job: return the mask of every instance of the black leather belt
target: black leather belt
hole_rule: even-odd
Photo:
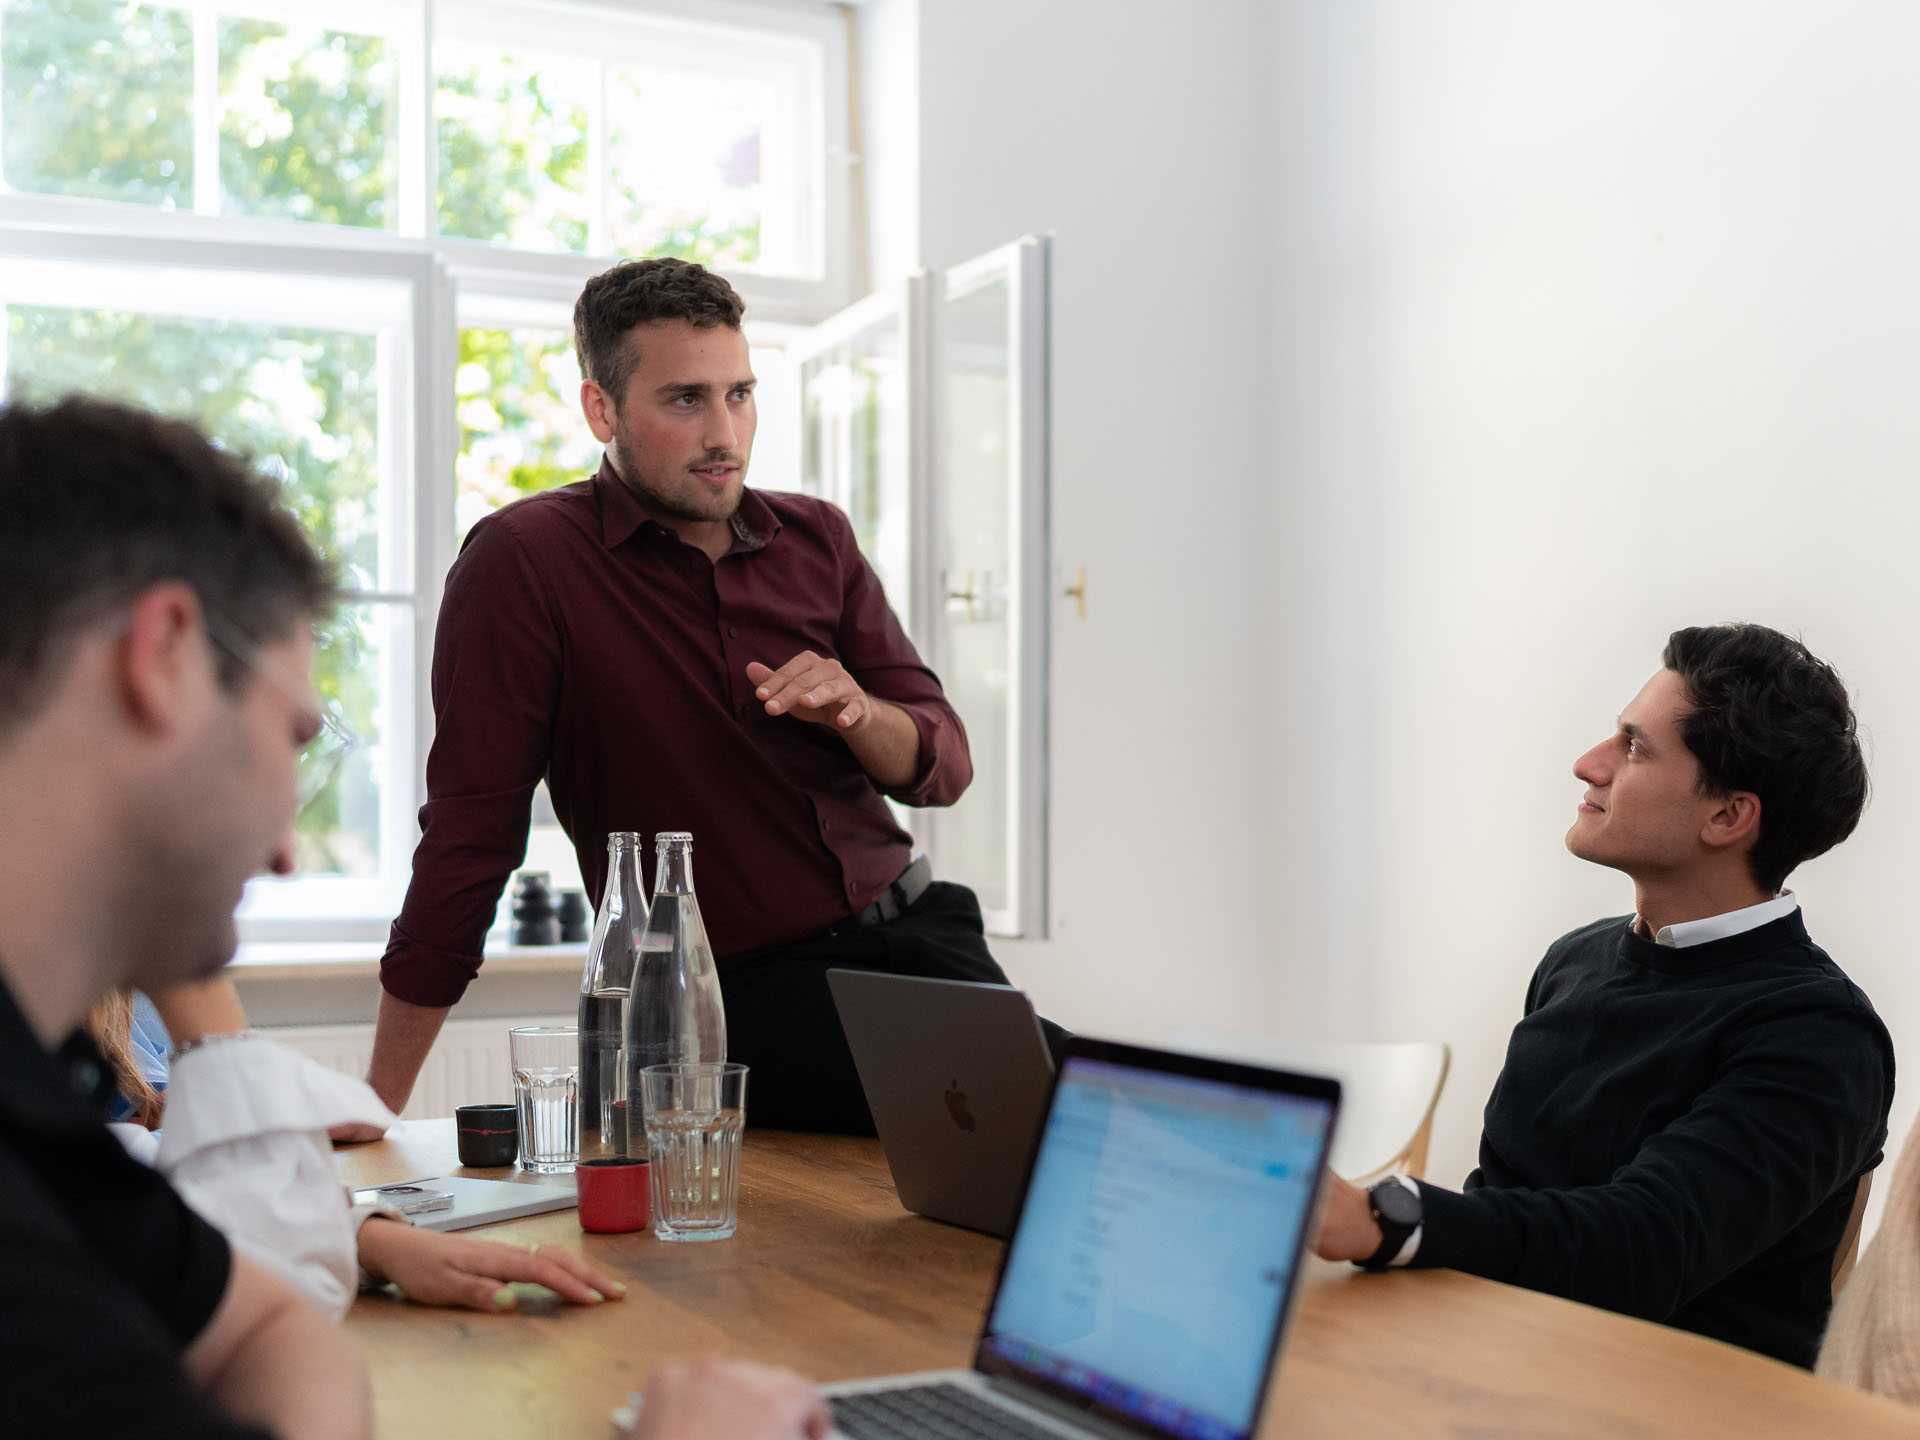
[[[931,861],[924,855],[914,859],[876,900],[849,918],[849,922],[865,926],[888,923],[896,919],[921,898],[932,883]]]

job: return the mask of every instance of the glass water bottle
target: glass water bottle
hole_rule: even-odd
[[[665,831],[656,836],[656,866],[653,897],[635,969],[627,1018],[627,1093],[637,1108],[641,1091],[638,1072],[648,1065],[721,1063],[726,1058],[725,1020],[715,958],[696,901],[691,871],[692,834]],[[635,1154],[639,1153],[640,1116],[634,1116]]]
[[[628,1009],[636,963],[649,913],[640,867],[640,833],[615,831],[608,836],[608,864],[603,892],[582,975],[578,1010],[580,1159],[612,1158],[628,1154],[628,1086],[624,1053]]]

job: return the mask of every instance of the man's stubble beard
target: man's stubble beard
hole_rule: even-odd
[[[231,962],[238,943],[235,884],[254,872],[249,843],[241,829],[222,829],[232,818],[226,806],[206,807],[206,796],[221,794],[220,778],[241,759],[231,751],[231,736],[210,737],[177,767],[165,785],[154,787],[123,829],[128,845],[112,903],[116,929],[126,937],[134,984],[163,985],[208,978]]]
[[[729,523],[738,511],[742,500],[747,469],[746,458],[740,459],[739,473],[730,496],[717,497],[715,506],[699,508],[683,503],[677,496],[664,493],[647,475],[644,467],[634,461],[641,448],[630,443],[624,434],[617,432],[609,449],[615,472],[646,507],[658,516],[686,523]],[[680,473],[685,476],[689,486],[698,486],[699,482],[683,469]]]

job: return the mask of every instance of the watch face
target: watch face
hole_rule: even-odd
[[[1396,1225],[1413,1226],[1421,1222],[1423,1210],[1420,1196],[1408,1190],[1397,1181],[1388,1181],[1373,1190],[1370,1196],[1374,1208],[1384,1220]]]

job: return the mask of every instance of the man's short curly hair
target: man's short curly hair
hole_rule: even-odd
[[[662,320],[684,320],[703,330],[722,325],[739,330],[745,309],[743,300],[725,279],[696,263],[670,258],[624,261],[587,282],[574,308],[575,343],[582,374],[605,390],[618,410],[638,354],[629,334],[638,326]]]
[[[1737,623],[1677,630],[1663,652],[1663,665],[1682,677],[1693,707],[1681,721],[1682,739],[1699,763],[1701,793],[1719,795],[1748,790],[1761,799],[1760,834],[1748,857],[1754,880],[1768,893],[1776,892],[1798,865],[1827,851],[1851,835],[1865,809],[1869,791],[1868,772],[1847,690],[1832,667],[1814,656],[1802,642],[1759,624]]]

